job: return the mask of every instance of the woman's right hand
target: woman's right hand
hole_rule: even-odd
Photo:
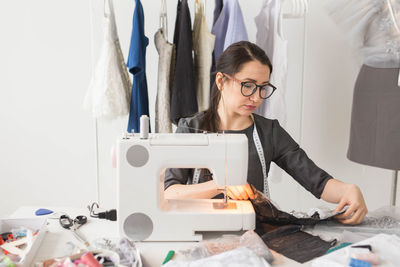
[[[232,186],[227,186],[227,193],[228,197],[234,200],[243,200],[254,199],[254,197],[255,197],[252,189],[248,183],[244,184],[246,185]]]

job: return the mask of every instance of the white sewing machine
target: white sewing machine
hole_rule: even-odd
[[[117,215],[120,235],[135,241],[197,241],[202,239],[202,235],[196,232],[209,231],[230,231],[251,230],[255,228],[255,213],[250,201],[229,201],[229,205],[224,208],[219,207],[223,200],[219,199],[164,199],[164,175],[166,168],[208,168],[213,174],[213,178],[219,186],[245,184],[247,176],[248,156],[247,136],[239,134],[139,134],[129,134],[118,140],[117,147],[118,203]]]

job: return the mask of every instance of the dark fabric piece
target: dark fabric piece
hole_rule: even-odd
[[[222,10],[223,6],[223,0],[215,0],[215,5],[213,15],[213,25],[214,25],[218,18]]]
[[[194,74],[192,51],[192,34],[190,12],[188,7],[187,0],[178,0],[177,13],[174,36],[174,42],[176,49],[176,60],[175,67],[172,90],[171,91],[171,100],[170,104],[171,110],[171,121],[175,124],[177,124],[180,118],[186,117],[195,114],[198,110],[197,98],[195,89]]]
[[[305,232],[301,231],[301,226],[297,225],[285,225],[287,226],[282,226],[270,232],[266,233],[261,236],[262,239],[269,248],[281,254],[298,262],[303,263],[311,260],[317,257],[324,255],[327,250],[335,245],[337,241],[335,240],[328,242],[323,240],[317,236],[314,236]]]
[[[377,167],[395,170],[400,170],[400,88],[398,85],[399,68],[375,68],[365,65],[363,65],[360,71],[355,85],[352,108],[351,123],[349,146],[347,155],[348,159],[359,163]]]
[[[272,204],[272,202],[259,191],[258,191],[252,186],[255,197],[254,199],[250,199],[255,210],[257,221],[261,223],[265,223],[273,225],[285,225],[289,224],[300,225],[314,225],[321,221],[325,221],[333,219],[333,216],[327,218],[323,220],[321,220],[318,213],[314,213],[311,217],[298,218],[290,214],[280,210]]]
[[[279,124],[278,120],[270,120],[253,113],[257,128],[258,133],[262,145],[268,174],[271,161],[273,161],[290,175],[312,194],[319,199],[327,181],[333,177],[321,169],[312,161],[308,158],[306,154],[290,136]],[[261,165],[253,140],[253,134],[254,124],[248,128],[240,131],[227,131],[227,133],[245,133],[248,139],[248,174],[247,179],[248,183],[254,185],[257,190],[263,191],[263,177]],[[164,187],[165,189],[174,184],[185,184],[190,183],[194,172],[190,169],[167,169],[165,176],[165,182]],[[180,119],[176,133],[190,133],[201,132],[200,126],[205,112],[201,112],[192,117]],[[205,171],[198,181],[203,182],[210,180],[209,172]]]
[[[211,89],[213,85],[215,82],[215,77],[216,65],[215,54],[213,50],[212,57],[212,63],[210,71],[210,97],[212,96],[211,91]],[[213,16],[213,26],[214,26],[222,10],[223,6],[223,0],[215,0],[215,6]]]

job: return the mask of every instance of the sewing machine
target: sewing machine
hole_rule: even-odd
[[[250,201],[237,201],[229,200],[228,205],[223,205],[222,199],[164,199],[164,175],[166,168],[208,168],[213,174],[213,178],[218,186],[246,184],[248,157],[248,150],[247,137],[243,134],[211,134],[207,133],[189,134],[141,134],[126,134],[117,143],[118,207],[117,211],[119,231],[120,235],[135,241],[198,241],[202,239],[202,231],[232,231],[251,230],[255,228],[255,213]]]

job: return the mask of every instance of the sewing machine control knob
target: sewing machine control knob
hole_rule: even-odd
[[[149,117],[146,115],[142,115],[140,118],[140,138],[143,139],[148,139],[149,133]]]

